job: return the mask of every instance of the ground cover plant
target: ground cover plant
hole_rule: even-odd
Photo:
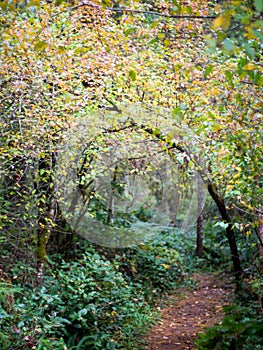
[[[115,349],[140,347],[138,341],[148,325],[149,326],[159,317],[155,309],[158,298],[182,284],[183,274],[182,266],[184,259],[180,252],[182,248],[182,239],[176,238],[181,244],[177,247],[175,238],[171,249],[161,247],[158,241],[150,244],[146,247],[122,250],[109,259],[105,258],[107,251],[99,253],[90,245],[86,244],[86,252],[77,252],[77,259],[66,262],[60,259],[58,263],[53,262],[41,285],[33,290],[29,287],[19,287],[11,286],[4,289],[7,295],[13,294],[12,308],[6,307],[4,298],[1,303],[1,336],[0,341],[2,349],[51,349],[55,348],[60,349]],[[161,238],[163,246],[170,246],[173,240],[171,234]]]

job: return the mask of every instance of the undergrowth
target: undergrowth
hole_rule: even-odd
[[[219,350],[246,350],[263,349],[263,318],[255,307],[255,303],[243,305],[239,299],[232,305],[224,308],[225,315],[223,321],[219,324],[208,329],[206,333],[200,334],[199,338],[196,343],[198,350],[208,350],[212,349]]]
[[[42,285],[34,288],[24,285],[17,280],[17,290],[14,285],[9,292],[14,294],[14,306],[8,309],[2,302],[0,312],[1,321],[0,340],[0,348],[4,350],[28,349],[45,350],[53,349],[64,350],[90,350],[139,349],[144,347],[140,341],[142,333],[155,322],[158,317],[156,310],[156,300],[166,293],[178,287],[184,280],[186,273],[184,268],[186,259],[192,254],[193,248],[191,240],[187,237],[187,243],[183,243],[183,236],[169,230],[143,246],[123,249],[118,249],[114,252],[96,247],[88,243],[83,242],[83,247],[76,252],[75,259],[66,261],[57,256],[50,257],[50,266],[46,271]],[[14,269],[16,273],[19,268],[19,262]]]
[[[191,284],[190,277],[193,271],[216,271],[230,268],[229,254],[224,235],[209,224],[205,229],[204,252],[202,259],[195,259],[195,233],[183,234],[174,228],[169,228],[146,244],[124,249],[108,249],[96,246],[80,239],[78,243],[78,248],[70,258],[55,254],[49,256],[49,262],[42,284],[38,286],[35,281],[24,283],[24,274],[34,275],[35,266],[25,265],[23,261],[18,261],[8,270],[13,284],[2,282],[0,286],[0,348],[4,350],[27,350],[31,349],[42,350],[87,350],[144,349],[145,345],[141,339],[145,330],[155,323],[159,316],[156,310],[162,297],[183,285]],[[262,307],[262,275],[248,275],[246,283],[247,292],[239,295],[232,306],[225,308],[225,317],[221,324],[216,325],[200,336],[197,345],[199,350],[236,350],[242,349],[247,350],[262,349],[263,322],[259,312]]]

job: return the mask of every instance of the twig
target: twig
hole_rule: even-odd
[[[244,24],[239,24],[235,26],[231,28],[230,27],[227,31],[226,29],[226,33],[233,31],[241,27],[244,27],[246,25]]]

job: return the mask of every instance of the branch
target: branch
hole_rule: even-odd
[[[141,10],[135,10],[127,8],[122,8],[106,7],[106,11],[107,10],[111,12],[130,13],[139,13],[157,16],[160,17],[164,17],[182,19],[202,19],[200,20],[209,19],[214,19],[218,17],[216,16],[211,16],[191,15],[177,15],[162,13],[153,11]],[[71,10],[75,10],[81,7],[85,7],[86,6],[100,9],[104,8],[102,6],[93,4],[92,3],[82,2],[82,3],[76,6],[70,8],[64,11]]]
[[[162,17],[174,18],[181,19],[214,19],[217,17],[215,16],[209,16],[191,15],[178,15],[168,14],[152,11],[140,10],[136,10],[124,8],[108,8],[106,9],[113,12],[117,12],[136,13],[140,13],[157,16]]]
[[[256,216],[259,215],[252,212],[249,212],[243,209],[236,205],[237,204],[232,203],[232,206],[238,210],[240,212],[247,215],[252,216]],[[259,214],[260,212],[261,211],[258,211],[255,207],[254,209],[256,212],[257,210]],[[261,212],[262,214],[263,214],[263,212]]]
[[[104,130],[102,133],[103,134],[108,135],[106,134],[113,133],[117,133],[127,129],[131,129],[133,127],[131,124],[127,125],[126,125],[122,127],[110,129],[111,128],[105,129]]]
[[[235,31],[235,30],[245,26],[245,24],[239,24],[235,26],[230,28],[227,30],[226,29],[226,33],[233,31]]]
[[[133,121],[131,121],[131,125],[142,130],[151,135],[156,137],[157,139],[166,143],[167,145],[167,137],[159,131],[151,128],[142,124],[140,125],[139,125]],[[170,144],[170,148],[176,149],[182,153],[187,153],[185,149],[178,143],[174,142],[173,142],[171,143]]]

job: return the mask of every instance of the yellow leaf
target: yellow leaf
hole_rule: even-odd
[[[170,46],[171,45],[171,41],[166,39],[164,41],[164,45],[166,46]]]
[[[245,70],[253,70],[257,67],[252,63],[250,63],[246,64],[243,68]]]
[[[212,127],[215,132],[218,132],[220,129],[220,125],[216,124],[218,123],[213,123],[213,126]]]
[[[216,18],[213,24],[213,29],[217,29],[220,28],[223,21],[223,17],[221,16],[220,16]]]
[[[253,32],[251,27],[250,26],[246,26],[245,28],[247,32],[245,35],[248,39],[254,39],[255,37],[254,33]]]
[[[44,41],[40,40],[38,41],[37,41],[34,47],[35,50],[38,51],[43,51],[47,48],[48,44]]]
[[[231,17],[229,13],[225,13],[216,18],[213,24],[213,29],[216,29],[221,28],[225,30],[229,28],[231,21]]]
[[[232,190],[233,188],[233,186],[231,185],[227,185],[226,190],[227,192]]]
[[[166,264],[161,264],[161,266],[165,268],[167,270],[171,268],[171,266]]]
[[[172,142],[174,135],[174,133],[171,133],[167,135],[166,142],[168,143]]]
[[[234,166],[234,167],[236,170],[241,172],[242,171],[241,167],[237,166]]]
[[[40,6],[40,0],[31,0],[30,3],[31,6]]]

